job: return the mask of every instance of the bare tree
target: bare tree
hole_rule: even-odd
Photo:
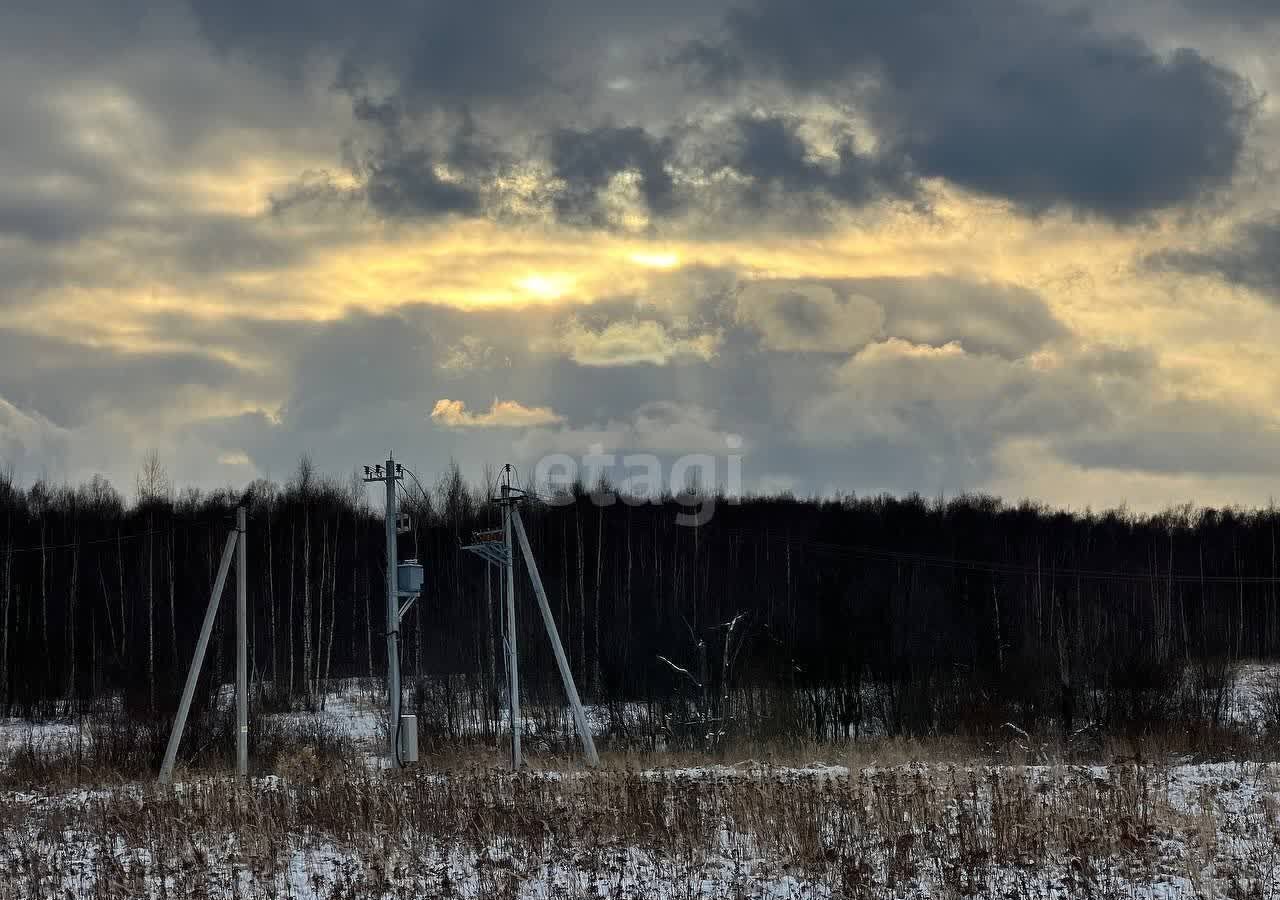
[[[332,553],[330,555],[330,571],[329,575],[330,595],[329,634],[326,646],[323,678],[325,683],[329,681],[331,670],[333,646],[336,629],[337,587],[337,580],[339,545],[339,540],[341,532],[341,514],[337,513],[335,517]]]
[[[168,498],[171,490],[171,482],[157,450],[151,449],[146,454],[136,478],[136,487],[139,504],[148,508],[146,523],[148,535],[147,569],[146,584],[148,614],[148,678],[151,706],[154,710],[156,699],[155,624],[154,570],[154,520],[151,509],[153,505]]]
[[[303,550],[302,573],[303,608],[303,659],[302,663],[305,686],[308,702],[312,699],[311,669],[312,659],[312,625],[311,578],[311,547],[310,508],[308,504],[304,506],[303,521]]]
[[[67,714],[71,713],[74,707],[76,692],[77,669],[76,626],[75,615],[79,589],[80,548],[78,528],[75,533],[67,606],[67,643],[69,654],[67,669],[66,696],[65,702]]]

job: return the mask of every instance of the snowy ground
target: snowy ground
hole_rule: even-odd
[[[287,728],[322,729],[346,740],[357,752],[380,753],[387,742],[387,706],[381,683],[366,679],[340,679],[332,683],[314,710],[303,709],[266,715],[267,723]],[[0,718],[0,762],[21,747],[50,752],[74,746],[76,742],[92,740],[89,717],[35,722],[14,718]],[[522,721],[522,733],[532,751],[556,741],[572,741],[575,729],[566,708],[545,709],[526,706]],[[585,711],[593,733],[599,738],[616,726],[614,715],[617,711],[632,723],[639,722],[644,714],[644,704],[627,703],[613,710],[603,706],[586,705]],[[234,685],[222,685],[217,703],[228,712],[234,705]],[[478,723],[467,722],[461,730],[465,734],[479,734],[482,730]]]
[[[364,678],[333,680],[314,709],[268,714],[269,722],[285,727],[322,729],[349,742],[356,751],[378,753],[387,741],[386,703],[381,682]],[[1248,663],[1238,665],[1224,709],[1227,724],[1259,736],[1280,724],[1280,667],[1275,663]],[[19,747],[52,750],[92,740],[88,718],[33,721],[0,718],[0,762]],[[541,707],[527,702],[523,708],[522,733],[530,751],[560,750],[575,742],[573,721],[566,707]],[[649,716],[657,714],[642,703],[625,703],[608,706],[586,705],[587,719],[596,737],[652,734],[654,725]],[[432,728],[464,737],[481,735],[487,729],[472,711],[449,722],[419,717],[419,726],[424,738]],[[234,702],[233,685],[227,684],[219,692],[218,704],[229,712]],[[863,739],[886,736],[878,723],[870,720],[862,724]],[[411,709],[407,696],[405,710]],[[430,711],[439,717],[439,708]]]
[[[1097,766],[996,766],[929,763],[855,769],[818,763],[805,767],[735,766],[512,773],[473,767],[442,774],[424,765],[400,775],[359,763],[382,754],[385,707],[376,682],[335,683],[317,711],[276,713],[270,719],[285,728],[323,726],[348,740],[353,763],[303,755],[273,775],[243,783],[228,777],[200,777],[165,789],[149,782],[0,791],[0,900],[55,897],[168,898],[482,898],[486,900],[764,898],[775,900],[810,898],[1069,900],[1076,898],[1280,900],[1280,764],[1123,761]],[[0,721],[0,766],[18,748],[64,748],[92,738],[84,723]],[[1256,733],[1268,717],[1276,668],[1250,664],[1241,668],[1229,706],[1232,721]],[[524,721],[530,741],[571,727],[562,711],[535,710]],[[588,715],[597,734],[610,728],[609,710],[592,708]]]
[[[1261,731],[1275,720],[1280,710],[1280,669],[1274,663],[1248,663],[1237,666],[1228,716],[1231,721],[1254,731]]]
[[[49,749],[73,744],[79,732],[78,724],[68,721],[59,721],[35,723],[13,718],[0,718],[0,760],[6,759],[18,747],[29,745]]]
[[[16,792],[0,795],[0,898],[32,897],[385,898],[675,898],[1138,898],[1280,898],[1280,770],[1273,766],[1225,763],[1176,767],[978,768],[918,765],[853,772],[841,767],[684,769],[594,773],[358,775],[309,787],[267,777],[242,786],[227,778],[180,784],[169,790],[143,784],[62,792]]]

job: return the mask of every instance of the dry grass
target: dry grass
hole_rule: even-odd
[[[9,794],[0,801],[0,898],[70,897],[317,897],[330,898],[703,897],[1148,897],[1134,888],[1169,881],[1169,896],[1276,897],[1280,850],[1275,840],[1278,799],[1275,768],[1231,765],[1200,778],[1136,762],[1106,768],[914,765],[863,771],[793,770],[763,766],[698,771],[611,769],[596,773],[506,772],[472,767],[446,773],[419,771],[388,775],[359,763],[313,759],[304,754],[285,761],[291,777],[239,782],[228,777],[203,778],[169,790],[148,784],[41,798]],[[529,893],[534,884],[554,885],[547,893]]]
[[[85,724],[76,741],[55,747],[21,744],[0,769],[0,898],[417,898],[751,898],[1135,898],[1223,897],[1232,900],[1280,900],[1280,767],[1237,760],[1274,758],[1274,741],[1229,729],[1173,728],[1120,738],[1095,735],[1068,741],[1005,729],[997,734],[928,738],[881,738],[841,744],[730,739],[713,754],[604,749],[602,771],[585,773],[572,743],[537,753],[519,776],[505,771],[505,750],[476,740],[442,743],[421,768],[385,773],[319,717],[260,717],[253,726],[256,778],[246,783],[225,775],[233,745],[229,723],[215,716],[192,730],[179,786],[164,789],[152,783],[168,724],[108,718]]]

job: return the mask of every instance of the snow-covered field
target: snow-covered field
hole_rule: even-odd
[[[1066,900],[1077,898],[1280,900],[1280,763],[1121,759],[1097,766],[1026,766],[925,762],[896,765],[720,766],[635,769],[622,762],[593,773],[574,767],[514,774],[470,761],[447,773],[431,769],[431,760],[399,774],[376,764],[385,741],[384,704],[376,682],[335,682],[315,712],[278,712],[265,719],[273,727],[341,735],[344,757],[304,751],[257,762],[273,774],[243,782],[227,776],[189,776],[167,789],[149,781],[82,784],[84,775],[0,789],[0,900],[59,898],[415,898],[692,900],[696,898],[894,898],[980,898]],[[0,766],[13,764],[17,750],[54,753],[93,741],[95,732],[87,721],[25,722],[0,719]],[[1228,705],[1230,722],[1257,735],[1271,714],[1276,668],[1252,664],[1239,670]],[[572,726],[561,710],[534,710],[524,722],[530,745],[558,738]],[[599,733],[642,709],[592,709],[588,718]],[[1251,745],[1266,753],[1265,737]]]
[[[1159,767],[966,767],[917,765],[851,772],[841,767],[773,768],[762,767],[511,774],[490,770],[443,774],[317,773],[314,782],[262,778],[243,785],[228,777],[187,782],[168,789],[147,785],[4,793],[0,802],[0,897],[417,898],[849,898],[1271,898],[1280,896],[1280,769],[1273,765],[1224,763]]]

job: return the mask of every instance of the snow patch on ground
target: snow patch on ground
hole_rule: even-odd
[[[1280,667],[1275,663],[1255,663],[1243,663],[1236,668],[1229,714],[1230,721],[1248,729],[1259,732],[1279,723],[1272,720],[1280,713]]]

